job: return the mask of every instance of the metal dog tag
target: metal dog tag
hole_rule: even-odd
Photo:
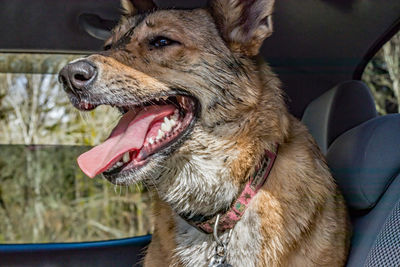
[[[218,213],[216,220],[213,233],[214,239],[217,244],[215,248],[215,253],[210,262],[208,266],[209,267],[234,267],[226,262],[226,258],[227,244],[229,243],[232,232],[232,230],[231,229],[228,235],[228,239],[224,242],[218,237],[218,233],[217,233],[220,216]]]
[[[211,261],[209,265],[209,267],[233,267],[233,266],[225,262],[225,256],[215,255],[214,256]]]

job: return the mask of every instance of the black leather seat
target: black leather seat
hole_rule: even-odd
[[[322,151],[326,155],[328,148],[337,137],[346,131],[364,122],[377,116],[374,100],[368,87],[362,81],[347,81],[338,85],[325,93],[310,103],[306,109],[303,116],[302,121],[308,128]]]
[[[350,211],[351,220],[353,225],[353,233],[350,253],[347,266],[400,266],[400,114],[377,117],[368,121],[348,131],[336,139],[328,150],[327,157],[328,163],[337,182],[343,193]]]

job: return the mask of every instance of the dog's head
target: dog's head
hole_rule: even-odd
[[[118,184],[127,184],[152,178],[150,185],[169,178],[171,184],[184,183],[177,178],[186,167],[189,177],[197,171],[204,176],[213,175],[217,172],[246,172],[239,160],[240,156],[248,157],[248,150],[254,149],[255,139],[261,136],[279,137],[283,102],[278,87],[278,83],[269,69],[261,76],[255,58],[263,42],[272,32],[271,16],[274,0],[211,0],[207,9],[183,10],[158,10],[150,1],[133,1],[123,0],[124,14],[119,24],[113,31],[112,36],[105,44],[105,51],[70,63],[59,74],[71,101],[80,110],[90,110],[100,105],[112,105],[125,114],[106,142],[80,157],[79,162],[83,170],[91,176],[101,173],[112,182]],[[237,166],[233,170],[224,166]],[[213,184],[210,180],[203,184]],[[215,177],[204,177],[211,180]]]

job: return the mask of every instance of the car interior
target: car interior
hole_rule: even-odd
[[[374,99],[368,86],[360,80],[367,63],[375,54],[400,28],[400,0],[377,1],[371,0],[287,0],[276,2],[274,14],[274,34],[266,40],[260,53],[281,79],[290,112],[307,126],[326,158],[333,175],[348,205],[353,232],[347,266],[400,266],[400,183],[400,114],[378,115]],[[25,1],[21,0],[5,0],[0,2],[0,53],[44,53],[85,55],[102,49],[103,41],[109,34],[110,29],[117,23],[120,12],[119,0],[76,1],[46,0]],[[120,239],[89,242],[22,244],[0,244],[0,266],[132,266],[139,263],[145,248],[151,240],[151,235]],[[183,0],[157,1],[157,5],[162,8],[191,8],[204,7],[207,1]]]

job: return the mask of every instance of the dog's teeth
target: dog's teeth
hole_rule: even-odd
[[[156,96],[155,100],[158,101],[161,99],[157,97]]]
[[[123,156],[122,161],[123,159],[124,164],[125,163],[129,162],[130,158],[130,156],[129,152],[126,152]]]
[[[156,138],[156,140],[158,140],[162,138],[164,134],[164,132],[160,129],[159,128],[158,134]]]
[[[179,118],[179,112],[177,109],[173,112],[175,113],[171,116],[170,120],[172,120],[177,121]]]
[[[178,120],[179,117],[177,117],[179,116],[174,114],[171,118],[170,116],[170,120],[174,120],[174,121]]]
[[[152,137],[148,139],[148,143],[152,145],[153,143],[154,145],[154,141]]]
[[[171,132],[171,125],[167,124],[163,124],[165,125],[161,125],[161,130],[163,130],[163,132],[168,133],[170,130]]]
[[[164,132],[169,132],[171,129],[171,124],[170,126],[169,121],[165,122],[161,125],[161,130]]]
[[[160,97],[162,98],[162,99],[166,101],[168,98],[167,96]]]
[[[124,164],[125,163],[129,161],[130,159],[129,152],[128,152],[126,153],[125,153],[122,159],[114,164],[114,165],[107,169],[108,172],[113,171],[119,167],[123,166]],[[127,157],[128,157],[128,161],[125,161]]]
[[[168,119],[166,116],[164,119],[164,123],[171,128],[176,124],[174,120],[171,118],[172,119]],[[170,131],[169,129],[168,131]]]
[[[171,118],[169,121],[171,127],[175,126],[176,124],[176,122],[174,118]]]
[[[185,96],[184,98],[183,96],[182,101],[183,102],[181,102],[183,106],[187,106],[189,102],[188,101]]]

